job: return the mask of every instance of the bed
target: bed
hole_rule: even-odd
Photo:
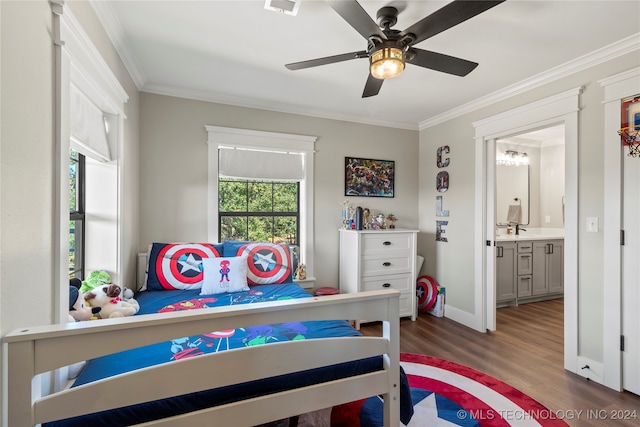
[[[272,276],[282,283],[253,283],[245,290],[201,295],[207,283],[181,289],[149,286],[135,296],[142,309],[133,317],[30,328],[7,334],[3,343],[8,362],[8,426],[21,426],[43,424],[47,426],[106,425],[174,426],[195,425],[241,425],[252,426],[376,395],[384,396],[385,426],[398,426],[401,418],[401,396],[407,393],[399,365],[399,292],[390,290],[314,298],[284,275]],[[90,360],[71,387],[42,396],[41,375],[83,360]],[[345,319],[375,319],[383,322],[382,337],[362,337]],[[166,251],[160,258],[151,251],[148,267],[148,280],[159,271],[177,271],[167,267],[166,255],[185,258],[185,253]],[[404,402],[402,417],[406,423],[412,409],[411,402]],[[229,247],[219,246],[219,254],[228,260]],[[247,245],[234,243],[236,249]]]

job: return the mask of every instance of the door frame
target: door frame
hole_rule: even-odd
[[[584,87],[578,87],[558,94],[499,114],[473,123],[475,130],[475,194],[475,303],[474,320],[475,328],[482,332],[496,329],[495,274],[494,246],[495,242],[495,211],[493,207],[495,196],[495,140],[563,123],[565,130],[565,262],[564,279],[565,283],[564,322],[564,368],[572,372],[577,372],[578,336],[578,295],[577,291],[578,273],[578,121],[580,106],[580,96]]]
[[[622,157],[620,145],[620,138],[617,133],[620,127],[620,111],[621,99],[640,94],[640,67],[598,81],[604,89],[604,133],[603,137],[604,173],[604,215],[603,219],[604,237],[604,251],[603,262],[606,267],[607,291],[603,295],[603,329],[608,332],[603,336],[603,385],[622,392],[622,364],[620,346],[620,337],[622,333],[622,312],[623,308],[622,293],[622,250],[619,231],[622,227]]]

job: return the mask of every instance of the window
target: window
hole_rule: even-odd
[[[260,241],[277,243],[282,242],[298,245],[300,208],[299,200],[300,182],[261,181],[219,177],[218,211],[219,221],[219,241],[230,240],[241,240]]]
[[[213,243],[232,238],[252,240],[281,240],[289,243],[292,238],[300,249],[300,261],[306,265],[307,278],[312,280],[314,276],[314,232],[313,228],[314,170],[314,147],[317,137],[212,126],[206,126],[208,137],[208,240]],[[286,198],[297,193],[297,201]]]
[[[69,172],[69,200],[70,204],[69,233],[69,278],[73,278],[84,279],[84,250],[85,220],[85,156],[74,149],[70,147]]]

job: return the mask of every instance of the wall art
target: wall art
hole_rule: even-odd
[[[395,162],[388,160],[380,160],[349,157],[345,157],[345,196],[352,196],[383,197],[394,197],[394,186]]]

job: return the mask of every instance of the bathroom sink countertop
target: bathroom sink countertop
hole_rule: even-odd
[[[499,229],[500,234],[496,235],[495,240],[498,241],[509,241],[532,240],[541,240],[564,239],[564,229],[560,228],[526,228],[526,231],[521,230],[519,235],[515,235],[515,231],[510,235],[506,234],[506,229]]]

